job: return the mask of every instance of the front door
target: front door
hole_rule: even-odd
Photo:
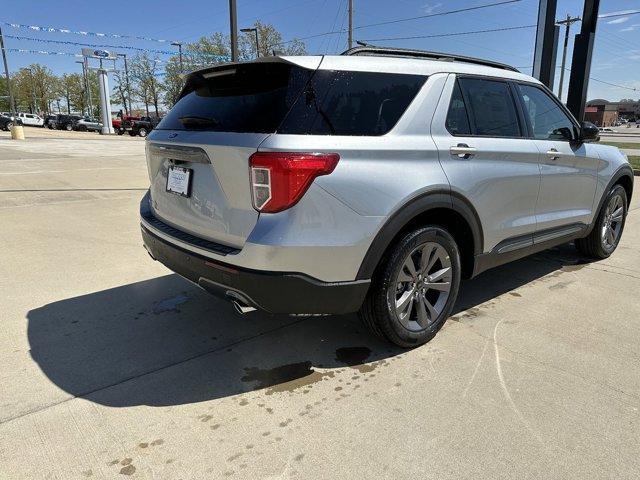
[[[588,224],[592,220],[596,187],[599,158],[593,145],[579,142],[579,132],[578,125],[564,110],[556,100],[541,87],[528,84],[519,84],[518,88],[529,125],[530,132],[540,152],[541,184],[536,210],[536,217],[539,231],[577,224]]]

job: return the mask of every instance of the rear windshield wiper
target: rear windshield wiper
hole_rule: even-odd
[[[219,123],[216,119],[208,117],[192,116],[184,116],[179,118],[179,120],[185,128],[201,128],[214,127],[219,125]]]

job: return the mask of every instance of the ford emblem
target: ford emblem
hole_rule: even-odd
[[[178,134],[176,133],[170,133],[168,136],[168,138],[173,138],[177,137]]]

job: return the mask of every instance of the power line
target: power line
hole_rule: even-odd
[[[453,14],[466,12],[476,10],[521,2],[523,0],[503,0],[503,1],[463,8],[448,11],[429,14],[386,21],[354,27],[354,30],[398,23],[421,19]]]
[[[389,37],[365,39],[363,41],[367,42],[374,41],[390,41],[403,40],[420,39],[433,38],[457,36],[465,35],[486,33],[507,31],[532,28],[534,28],[538,25],[523,25],[521,26],[506,27],[500,28],[490,29],[471,31],[436,34],[428,35],[421,35],[402,37]]]
[[[358,30],[373,27],[410,21],[415,20],[435,17],[460,13],[487,8],[521,2],[523,0],[503,0],[503,1],[452,10],[406,18],[398,19],[375,23],[362,25],[354,27],[354,30]],[[340,29],[341,30],[320,33],[298,38],[294,40],[283,41],[271,46],[287,44],[297,40],[305,40],[330,35],[345,33],[345,30]]]
[[[640,90],[639,88],[632,87],[605,81],[600,79],[596,78],[590,76],[589,79],[594,81],[600,83],[619,88],[626,89],[632,91],[636,91]],[[526,66],[520,66],[514,67],[518,69],[533,68],[531,67],[533,66],[530,65]],[[566,68],[563,70],[570,71],[570,68]],[[556,68],[560,69],[562,67],[558,66]]]

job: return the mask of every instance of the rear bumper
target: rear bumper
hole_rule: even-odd
[[[151,232],[143,223],[141,227],[144,246],[152,257],[170,269],[216,296],[230,300],[235,299],[272,314],[303,314],[307,315],[330,314],[344,314],[356,312],[362,305],[370,284],[369,280],[346,282],[322,282],[300,273],[272,272],[242,268],[204,257],[172,244]]]

